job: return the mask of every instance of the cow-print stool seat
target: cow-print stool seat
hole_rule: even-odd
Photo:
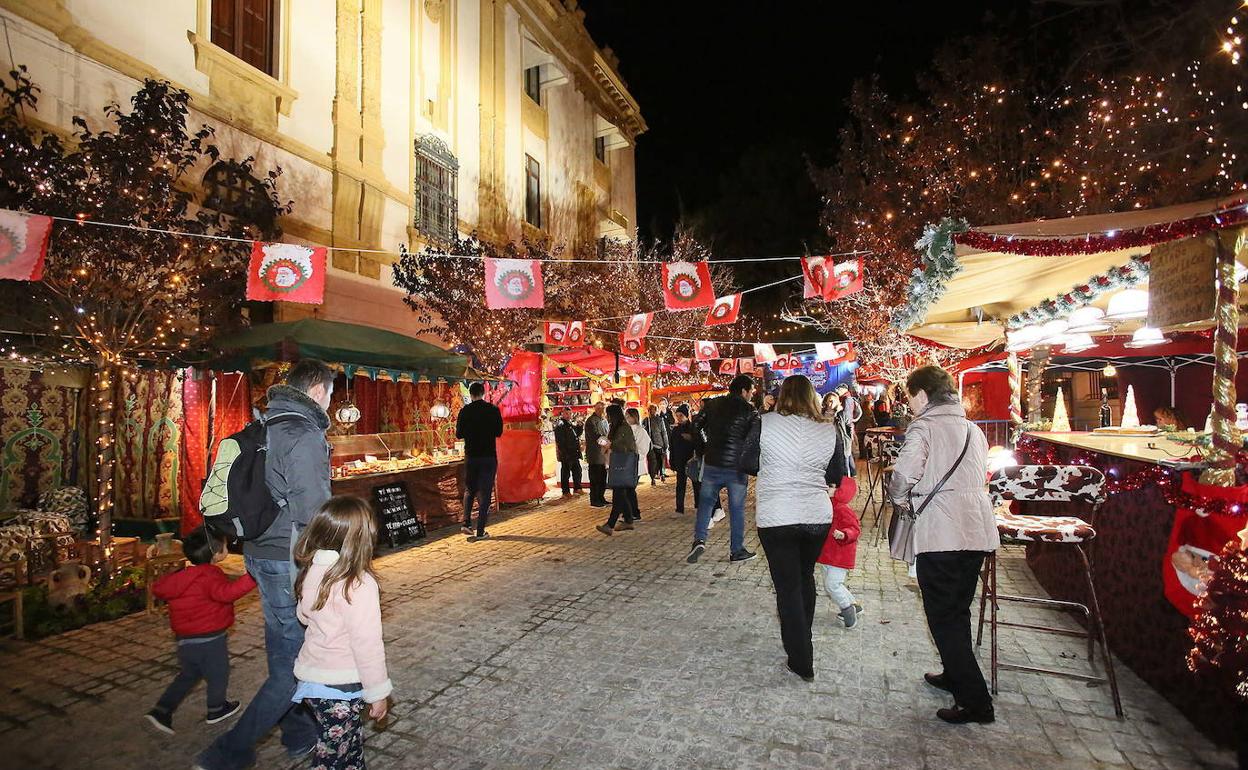
[[[1013,514],[1006,505],[997,509],[995,513],[997,529],[1002,539],[1027,542],[1066,543],[1081,543],[1093,539],[1096,535],[1094,528],[1082,519],[1072,516],[1034,516]]]

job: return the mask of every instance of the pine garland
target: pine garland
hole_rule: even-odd
[[[929,307],[943,295],[948,281],[963,269],[955,254],[954,234],[969,230],[967,220],[945,217],[938,224],[925,226],[923,234],[915,243],[915,248],[922,253],[922,266],[912,270],[906,304],[894,310],[891,319],[891,325],[894,330],[902,332],[924,321]]]
[[[1030,309],[1014,315],[1007,320],[1007,328],[1016,329],[1026,326],[1040,324],[1069,315],[1073,311],[1091,304],[1105,293],[1135,286],[1147,280],[1150,268],[1149,257],[1137,254],[1125,265],[1114,267],[1085,283],[1074,287],[1063,295],[1045,300]]]

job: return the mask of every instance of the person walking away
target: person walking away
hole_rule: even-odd
[[[639,458],[636,435],[627,421],[624,409],[615,403],[606,408],[608,427],[607,434],[599,440],[611,461],[612,475],[607,478],[612,490],[612,508],[607,522],[596,529],[609,537],[617,527],[621,516],[625,519],[618,528],[622,530],[633,530],[634,512],[637,508],[636,487],[638,478],[637,465]]]
[[[381,720],[386,716],[392,688],[386,666],[378,585],[371,561],[377,536],[376,519],[367,501],[354,496],[338,496],[326,503],[298,541],[295,557],[300,570],[295,588],[299,619],[307,625],[306,640],[294,666],[299,684],[292,699],[310,706],[320,724],[320,735],[314,751],[314,767],[330,770],[365,770],[361,710],[366,702],[370,719]]]
[[[867,459],[866,443],[867,435],[866,431],[870,428],[875,427],[875,417],[869,395],[864,394],[859,401],[860,418],[855,422],[855,433],[857,440],[858,457],[864,460]]]
[[[651,442],[648,434],[641,422],[639,410],[635,408],[628,408],[625,413],[627,422],[634,435],[636,446],[636,450],[641,462],[645,462],[650,457],[651,449]],[[635,486],[632,497],[634,521],[642,519],[636,500]],[[652,477],[652,486],[654,482]]]
[[[972,648],[970,609],[985,557],[1001,545],[986,485],[988,444],[983,433],[967,419],[953,378],[938,366],[924,366],[911,371],[906,381],[910,409],[915,416],[901,445],[888,491],[895,505],[922,511],[912,526],[918,581],[928,626],[944,666],[941,673],[924,675],[929,685],[952,693],[955,705],[936,711],[939,718],[950,723],[994,722],[993,702]]]
[[[594,507],[605,507],[608,503],[605,496],[607,469],[607,452],[599,441],[607,436],[608,428],[607,422],[605,418],[606,404],[600,401],[593,406],[593,413],[586,419],[584,430],[586,459],[588,467],[590,505]]]
[[[669,430],[666,420],[655,405],[648,407],[649,415],[644,421],[643,426],[648,434],[651,445],[648,460],[649,471],[652,487],[657,480],[666,481],[666,472],[667,456],[670,444],[669,435]]]
[[[217,564],[228,555],[225,539],[209,531],[201,524],[183,539],[183,552],[191,566],[161,577],[152,587],[153,596],[168,603],[170,624],[176,639],[179,673],[146,716],[150,724],[162,732],[174,734],[172,719],[174,712],[200,678],[207,682],[207,707],[205,723],[218,724],[239,711],[239,702],[226,700],[230,667],[226,633],[235,621],[233,603],[256,587],[254,579],[247,573],[237,580],[230,580]]]
[[[198,756],[193,766],[202,770],[237,770],[255,762],[255,746],[276,726],[281,726],[282,743],[291,759],[297,759],[311,752],[316,743],[317,723],[310,710],[291,701],[296,685],[293,666],[304,640],[304,629],[296,616],[293,589],[296,571],[292,556],[299,535],[330,495],[330,448],[324,433],[331,425],[326,411],[331,403],[335,371],[317,359],[302,359],[289,370],[284,383],[268,388],[265,418],[268,423],[265,473],[266,487],[279,508],[279,514],[261,536],[243,543],[245,568],[258,585],[265,624],[265,646],[268,676],[237,722]]]
[[[497,406],[484,399],[485,388],[483,382],[473,382],[469,389],[470,402],[461,409],[457,418],[456,437],[465,441],[466,477],[462,532],[472,540],[479,541],[489,537],[486,529],[498,465],[496,442],[503,432],[502,414]],[[472,528],[472,507],[475,498],[479,506],[475,534]]]
[[[760,425],[759,415],[750,402],[755,382],[749,375],[738,375],[730,382],[729,394],[706,402],[703,410],[694,421],[695,429],[703,431],[706,442],[693,544],[687,557],[687,563],[696,563],[704,552],[715,500],[722,489],[728,489],[730,524],[730,561],[748,561],[757,555],[744,547],[745,515],[745,502],[748,486],[747,473],[757,472],[757,467],[750,467],[755,459],[747,451],[747,443],[757,447]]]
[[[857,545],[862,525],[850,505],[857,492],[856,482],[852,477],[844,476],[832,496],[833,511],[832,526],[817,562],[824,566],[824,585],[829,598],[836,603],[842,623],[846,629],[855,627],[863,608],[844,584],[849,572],[855,565]]]
[[[557,460],[560,464],[560,481],[563,496],[570,496],[574,492],[579,495],[582,491],[582,483],[581,464],[582,454],[580,442],[582,428],[570,421],[567,409],[561,411],[553,429],[555,439]]]
[[[799,374],[784,378],[775,410],[762,416],[759,443],[758,476],[756,487],[756,514],[759,539],[766,554],[775,592],[783,645],[789,670],[808,682],[814,680],[812,630],[817,594],[814,570],[834,520],[829,488],[838,486],[844,474],[838,455],[843,449],[841,436],[835,425],[822,417],[817,394],[809,379]]]

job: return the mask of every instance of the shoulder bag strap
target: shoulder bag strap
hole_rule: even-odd
[[[971,436],[971,426],[968,425],[966,436],[961,452],[955,462],[926,497],[918,509],[913,512],[916,519],[923,511],[931,501],[935,494],[938,493],[960,465],[968,450]]]

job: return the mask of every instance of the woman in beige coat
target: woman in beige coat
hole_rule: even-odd
[[[940,674],[924,674],[928,684],[952,693],[956,701],[952,708],[939,709],[936,716],[950,723],[994,722],[992,700],[972,647],[970,611],[985,556],[998,548],[1000,543],[986,486],[988,444],[981,430],[966,418],[953,378],[938,366],[923,366],[911,372],[906,382],[911,412],[916,415],[906,432],[888,491],[895,504],[917,510],[932,496],[913,527],[917,575],[930,632],[940,654],[944,668]],[[939,482],[953,469],[942,486]]]

